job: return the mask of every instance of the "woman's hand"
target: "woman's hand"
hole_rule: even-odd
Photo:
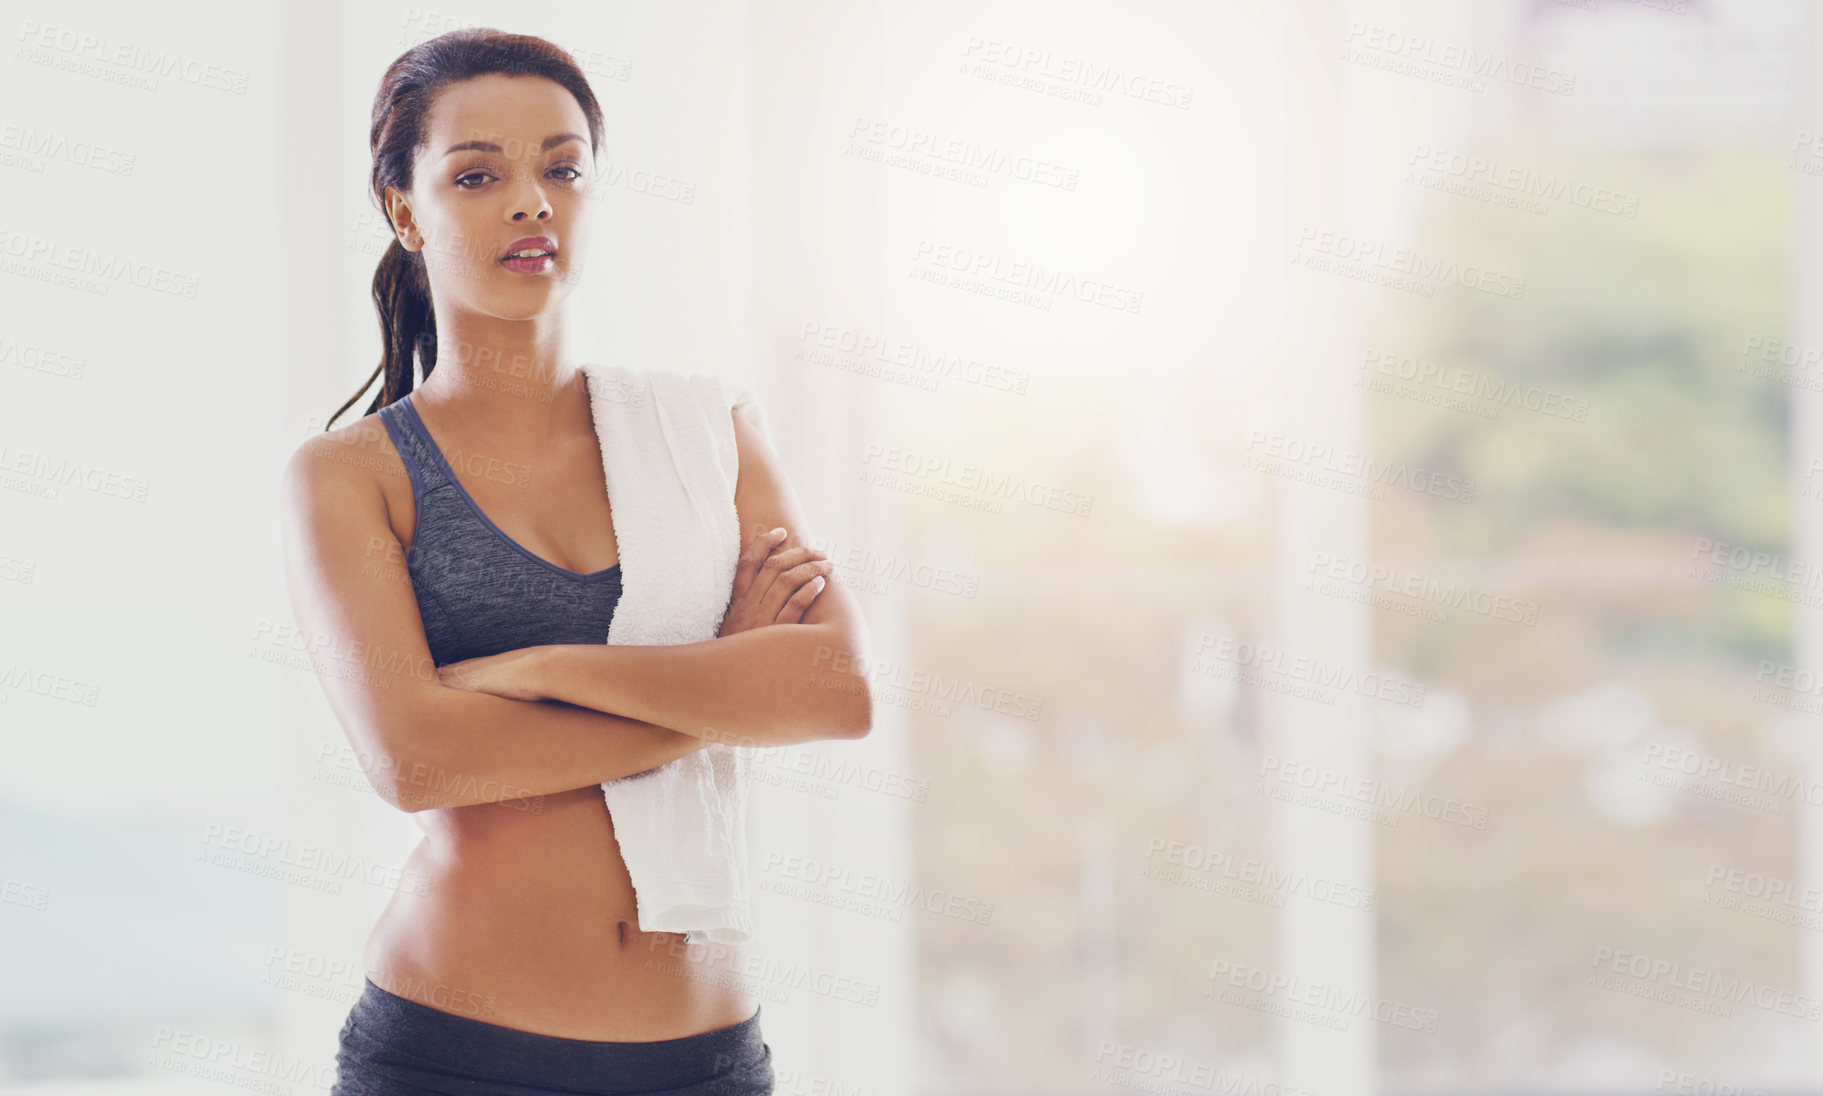
[[[723,637],[772,624],[798,623],[823,588],[834,568],[824,554],[805,546],[774,551],[786,538],[787,532],[782,527],[756,539],[742,554],[737,564],[730,604],[725,614],[719,636]]]
[[[545,698],[535,682],[536,648],[522,648],[446,664],[438,668],[437,673],[442,684],[467,691],[482,692],[515,700],[541,700]]]

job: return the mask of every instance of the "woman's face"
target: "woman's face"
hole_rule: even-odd
[[[544,77],[489,74],[448,85],[436,96],[426,124],[426,141],[417,152],[410,194],[386,188],[387,205],[405,247],[423,254],[432,291],[440,308],[457,307],[505,319],[528,319],[561,303],[584,266],[587,192],[595,177],[587,120],[571,92]],[[509,252],[544,252],[535,257],[508,259]]]

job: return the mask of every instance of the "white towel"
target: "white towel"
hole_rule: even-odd
[[[753,402],[749,389],[709,375],[583,364],[593,421],[598,436],[620,559],[622,589],[606,642],[633,645],[681,644],[716,639],[730,598],[741,538],[734,500],[739,463],[731,416],[732,405]],[[635,889],[639,927],[643,931],[686,932],[690,942],[743,943],[752,932],[746,810],[752,749],[715,743],[649,771],[602,784],[621,852]],[[716,729],[738,737],[740,727]]]

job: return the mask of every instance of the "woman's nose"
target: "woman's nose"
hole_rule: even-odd
[[[534,182],[529,180],[517,189],[513,197],[513,203],[510,207],[512,220],[519,221],[530,215],[542,220],[551,216],[551,208],[543,193],[543,189]]]

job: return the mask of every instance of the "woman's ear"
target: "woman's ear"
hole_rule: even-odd
[[[408,198],[395,187],[388,186],[385,191],[387,205],[386,211],[403,248],[409,251],[419,251],[423,246],[422,234],[418,231]]]

